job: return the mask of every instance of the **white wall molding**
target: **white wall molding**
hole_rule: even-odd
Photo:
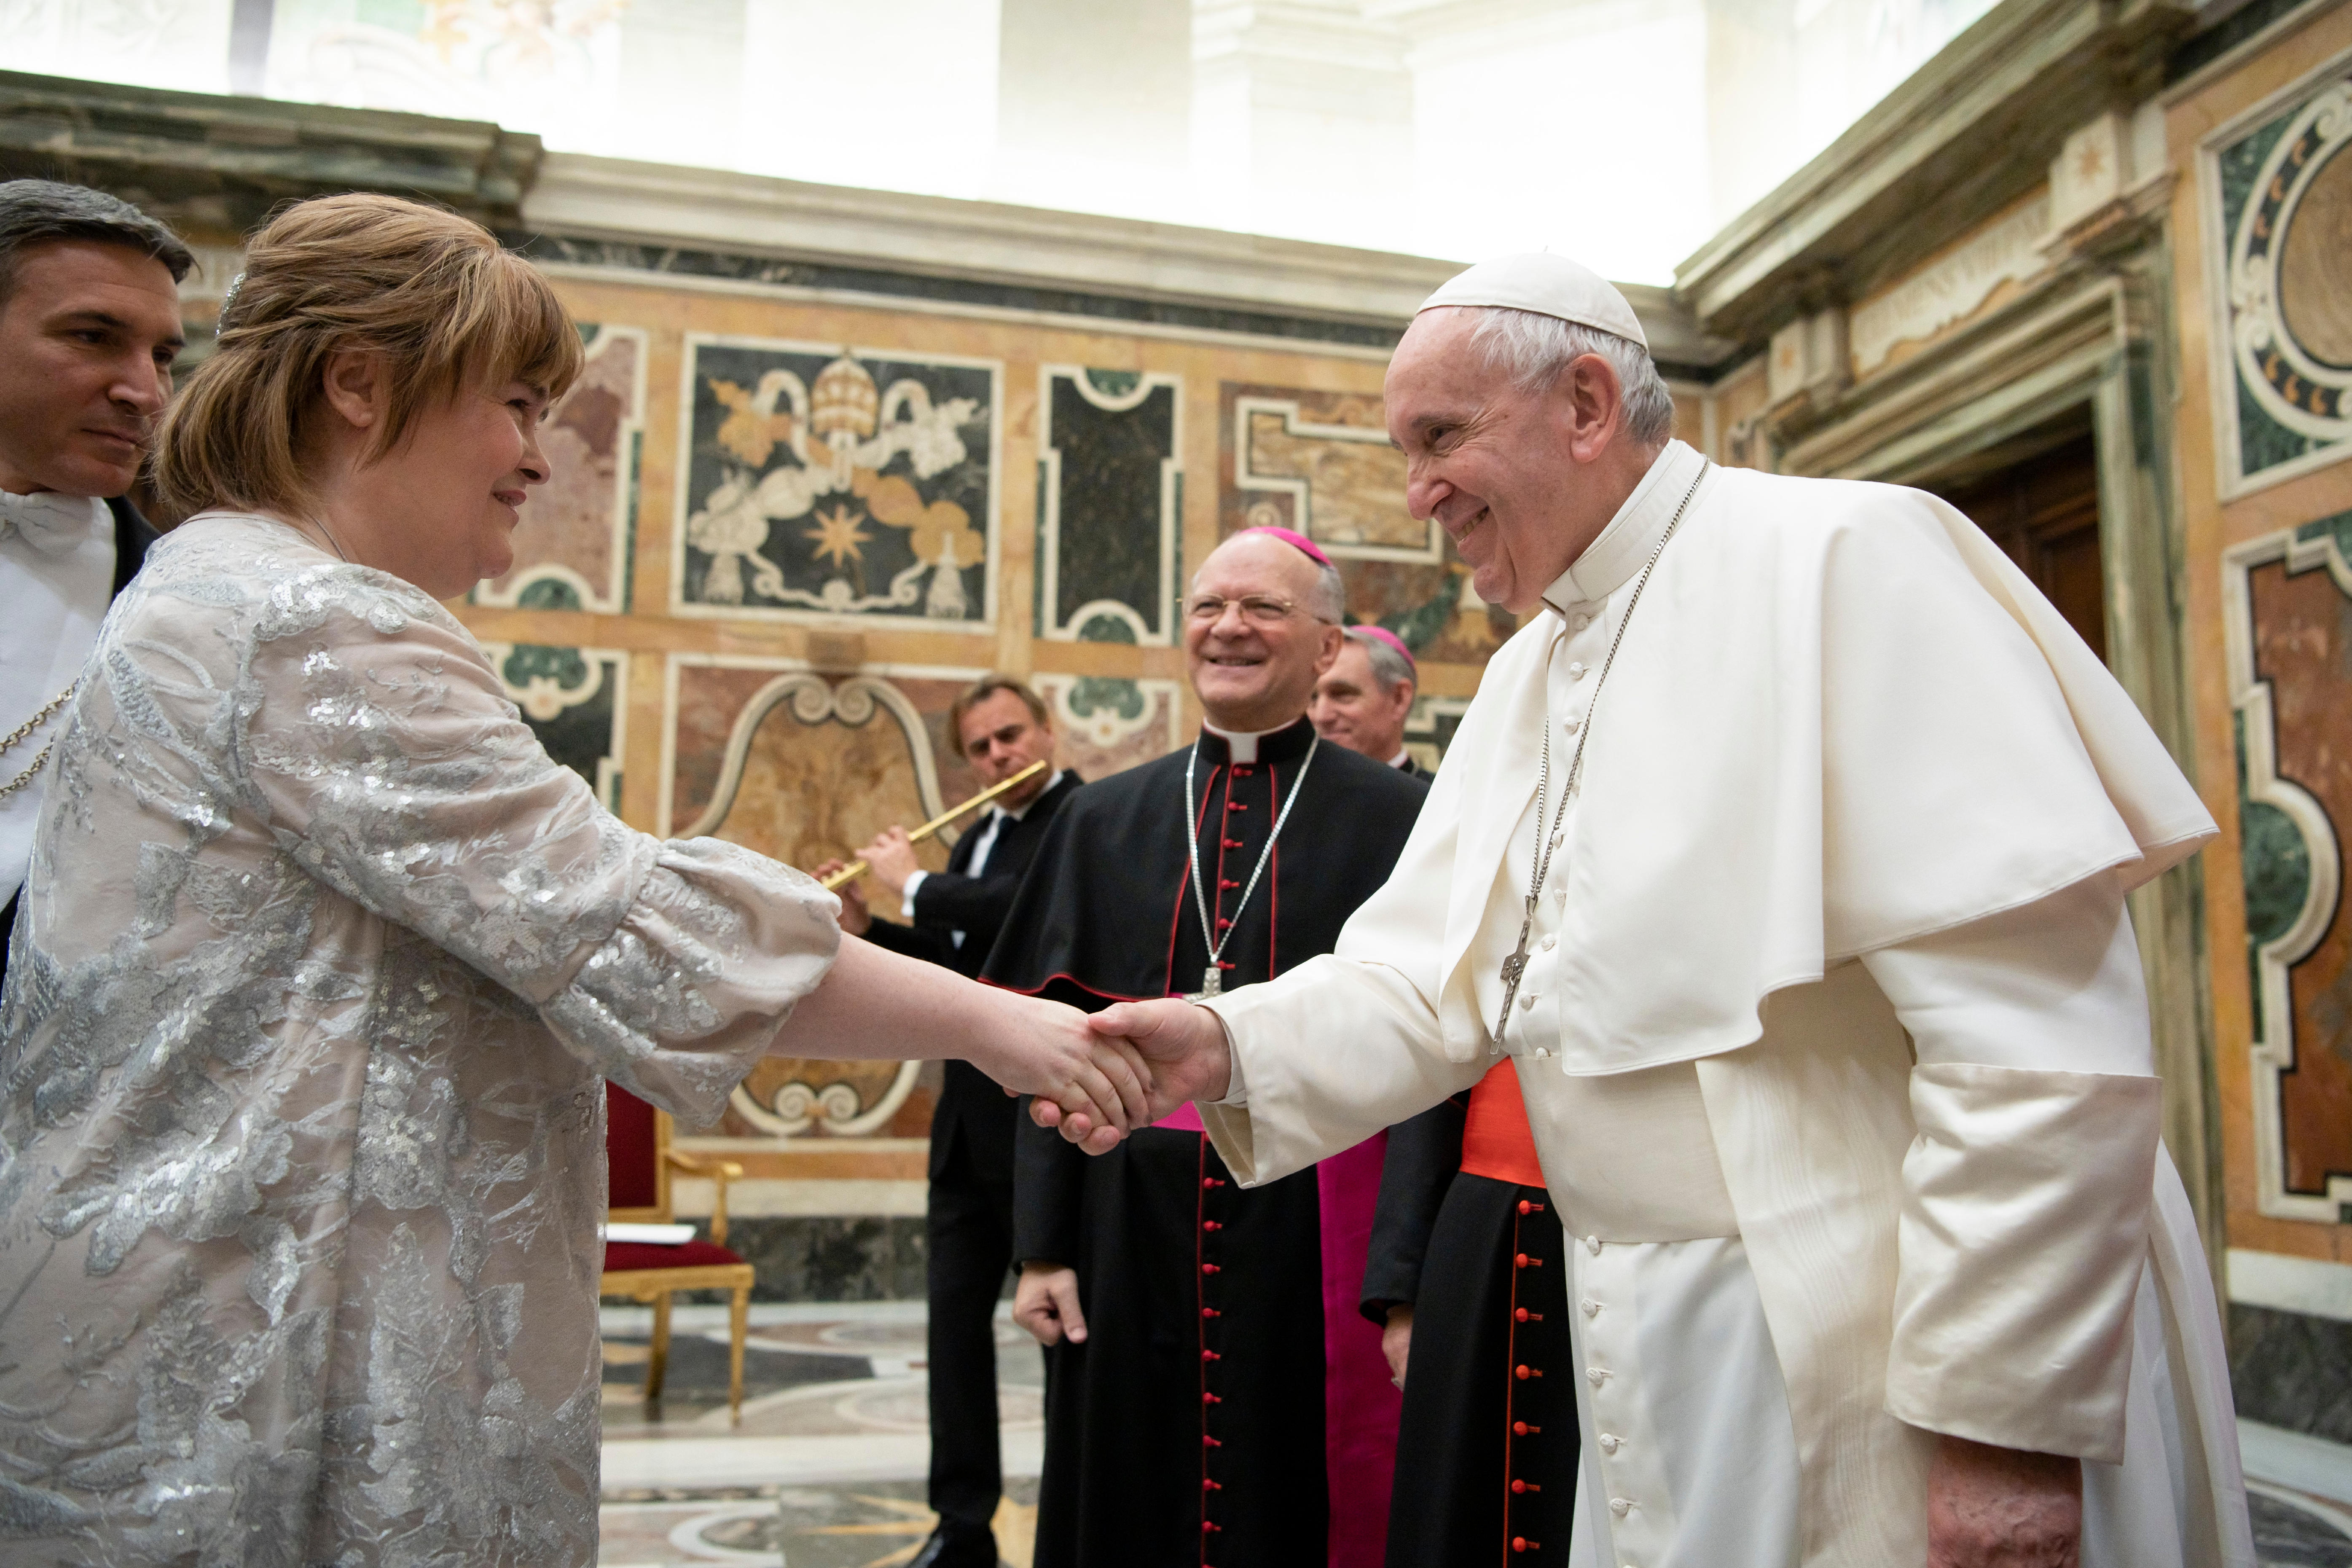
[[[824,185],[732,173],[567,154],[550,155],[522,207],[528,226],[554,234],[762,255],[1024,286],[1076,289],[1129,297],[1401,327],[1430,291],[1462,268],[1459,262],[1206,229],[988,203]]]
[[[2234,1247],[2226,1252],[2228,1298],[2234,1303],[2352,1322],[2352,1265]]]

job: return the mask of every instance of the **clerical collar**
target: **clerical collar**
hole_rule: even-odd
[[[1272,731],[1251,732],[1224,731],[1204,721],[1199,755],[1204,762],[1251,764],[1262,761],[1274,763],[1288,763],[1304,754],[1315,736],[1313,726],[1303,717],[1287,725]]]
[[[1670,440],[1608,525],[1546,591],[1542,602],[1565,617],[1569,605],[1600,601],[1631,580],[1647,561],[1706,459],[1681,440]]]

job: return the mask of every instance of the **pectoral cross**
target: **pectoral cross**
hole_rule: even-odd
[[[1502,1005],[1490,1043],[1490,1055],[1500,1055],[1504,1033],[1529,958],[1528,946],[1538,899],[1531,895],[1526,900],[1526,913],[1514,952],[1503,961],[1498,973],[1506,987]]]
[[[1220,965],[1213,960],[1204,971],[1200,990],[1185,996],[1184,1000],[1196,1003],[1204,999],[1214,998],[1221,994],[1222,987]]]

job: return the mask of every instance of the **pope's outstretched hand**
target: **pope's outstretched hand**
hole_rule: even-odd
[[[1092,1154],[1108,1152],[1132,1127],[1156,1123],[1190,1100],[1214,1101],[1227,1095],[1231,1076],[1231,1047],[1223,1025],[1213,1012],[1180,999],[1118,1004],[1089,1016],[1087,1023],[1097,1038],[1139,1062],[1149,1078],[1146,1113],[1125,1128],[1108,1124],[1082,1106],[1064,1106],[1045,1096],[1032,1101],[1031,1115],[1040,1126],[1055,1130]]]

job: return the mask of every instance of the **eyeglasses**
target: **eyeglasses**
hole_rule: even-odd
[[[1231,600],[1215,595],[1202,594],[1186,601],[1185,612],[1189,619],[1202,624],[1213,624],[1221,619],[1229,606],[1238,608],[1244,619],[1251,625],[1266,627],[1278,625],[1302,608],[1296,602],[1272,595],[1252,595]]]

